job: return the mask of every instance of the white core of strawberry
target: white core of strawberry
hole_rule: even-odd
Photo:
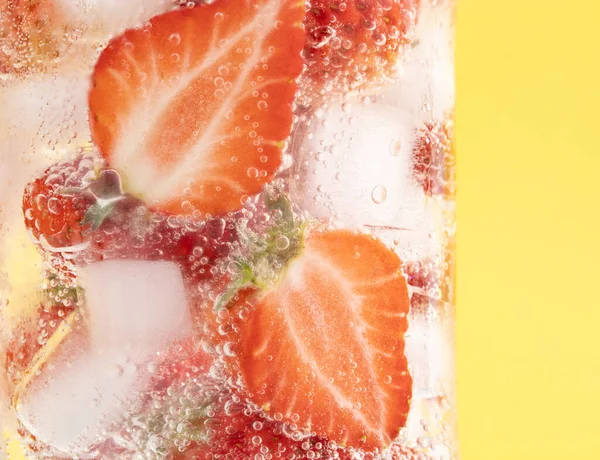
[[[189,68],[193,48],[178,49],[184,69],[174,83],[166,84],[159,74],[157,68],[157,52],[153,51],[153,73],[148,75],[149,83],[145,88],[147,97],[137,100],[147,102],[136,106],[128,117],[131,123],[122,123],[122,128],[111,163],[114,168],[124,173],[128,191],[142,197],[150,203],[162,203],[176,196],[182,196],[184,188],[191,182],[204,178],[219,182],[222,188],[228,188],[238,193],[247,192],[241,185],[219,173],[231,158],[214,157],[213,150],[223,142],[230,141],[249,134],[243,130],[237,132],[227,125],[228,115],[237,111],[239,106],[255,92],[277,81],[266,78],[259,84],[251,85],[250,76],[260,63],[272,52],[263,46],[266,39],[273,31],[274,24],[285,2],[274,0],[265,4],[250,21],[242,25],[233,36],[223,36],[219,27],[214,28],[210,47],[201,60]],[[161,128],[161,119],[181,95],[207,73],[217,75],[216,68],[234,49],[240,47],[251,49],[251,53],[229,89],[225,91],[218,108],[206,121],[206,126],[197,126],[198,133],[196,141],[186,149],[172,165],[166,169],[148,157],[146,146],[150,135]],[[121,73],[113,72],[114,78],[129,91],[135,92],[137,88],[129,88],[130,83]],[[141,71],[142,67],[130,52],[125,54],[134,71]],[[181,43],[189,43],[185,36],[187,30],[181,30]],[[261,144],[276,143],[278,139],[264,139]]]

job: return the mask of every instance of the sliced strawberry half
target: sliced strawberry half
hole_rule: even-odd
[[[100,57],[94,70],[89,98],[91,128],[93,139],[111,167],[119,171],[124,180],[125,191],[139,197],[152,207],[169,213],[188,214],[194,212],[220,214],[241,208],[246,197],[258,193],[264,184],[271,179],[281,162],[281,150],[292,126],[292,109],[296,88],[295,79],[302,70],[302,62],[304,2],[297,0],[220,0],[210,4],[173,11],[153,18],[143,28],[130,30],[111,41]]]
[[[404,346],[409,301],[406,282],[401,273],[401,263],[395,253],[374,237],[343,230],[310,233],[298,256],[289,263],[276,287],[248,295],[247,290],[240,296],[230,315],[249,317],[230,329],[238,331],[238,347],[234,363],[238,366],[252,401],[274,416],[278,414],[282,419],[344,446],[369,450],[388,446],[405,424],[409,409],[412,387]],[[236,308],[249,310],[248,314],[238,315]]]

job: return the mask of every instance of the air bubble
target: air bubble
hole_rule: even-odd
[[[375,30],[376,26],[376,22],[373,20],[367,19],[362,22],[362,25],[365,29],[370,30]]]
[[[285,236],[284,235],[280,235],[275,241],[275,245],[278,250],[284,250],[288,248],[290,244],[290,243],[289,239]]]
[[[256,422],[253,422],[252,427],[254,430],[259,431],[263,428],[263,423],[258,421],[254,421]]]
[[[391,155],[394,156],[398,156],[401,152],[401,142],[394,138],[390,144],[389,150]]]
[[[47,206],[48,210],[51,214],[58,215],[62,214],[63,210],[62,204],[61,204],[60,200],[55,197],[53,197],[48,200]]]
[[[372,190],[371,197],[374,203],[379,204],[384,203],[387,198],[387,191],[385,187],[381,185],[378,185]]]
[[[372,38],[374,42],[377,46],[381,46],[385,45],[386,41],[386,37],[384,34],[378,33],[374,33],[372,36]]]
[[[256,446],[260,445],[262,442],[262,438],[259,436],[256,436],[252,437],[252,443]]]
[[[257,104],[257,106],[259,110],[263,110],[267,109],[268,105],[267,102],[260,100]]]
[[[234,346],[232,342],[226,342],[223,347],[223,352],[225,356],[231,357],[235,357],[235,353],[233,347]]]
[[[180,44],[181,40],[181,38],[179,34],[177,33],[173,33],[175,34],[170,35],[169,40],[170,43],[176,46]]]

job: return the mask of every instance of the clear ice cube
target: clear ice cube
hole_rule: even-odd
[[[421,2],[421,10],[415,30],[415,36],[414,45],[409,48],[398,63],[398,81],[380,97],[386,104],[397,107],[403,107],[413,119],[425,122],[436,120],[442,120],[447,113],[453,110],[455,97],[454,56],[454,41],[452,15],[448,13],[448,5],[434,5],[430,2]]]
[[[144,354],[165,347],[176,338],[184,337],[191,332],[191,320],[181,271],[176,263],[163,261],[125,260],[108,260],[91,264],[82,269],[79,276],[81,286],[85,289],[86,305],[90,317],[91,339],[95,347],[100,349],[113,348]]]
[[[88,325],[68,335],[28,385],[19,399],[17,407],[21,422],[38,440],[48,445],[61,454],[81,456],[107,436],[111,428],[123,418],[138,396],[148,390],[150,381],[149,364],[157,353],[175,341],[189,337],[191,330],[191,320],[181,274],[177,265],[170,262],[152,261],[113,260],[91,264],[82,270],[81,279],[85,292]],[[56,422],[59,413],[60,423]]]
[[[324,218],[333,217],[346,226],[390,226],[417,229],[423,219],[426,206],[424,194],[411,175],[412,150],[417,131],[413,121],[401,109],[375,104],[358,104],[350,106],[333,106],[327,113],[325,119],[312,119],[295,134],[293,148],[299,157],[292,171],[290,190],[293,199],[316,217]]]

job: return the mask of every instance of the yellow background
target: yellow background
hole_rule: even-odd
[[[600,272],[600,115],[600,37],[598,33],[600,4],[597,0],[458,0],[457,57],[458,96],[457,113],[457,144],[459,165],[458,338],[459,425],[463,460],[600,459]]]

